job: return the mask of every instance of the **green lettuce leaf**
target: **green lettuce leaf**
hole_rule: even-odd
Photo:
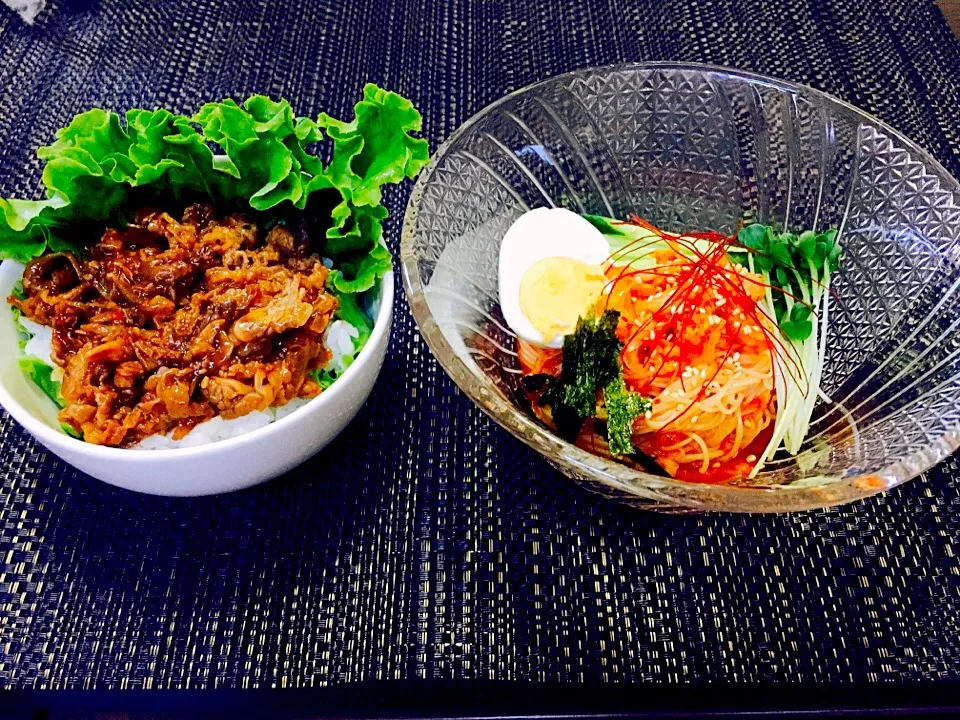
[[[158,194],[169,194],[178,199],[186,197],[209,198],[224,198],[230,196],[231,186],[235,176],[223,161],[218,161],[202,135],[193,127],[188,119],[161,109],[151,111],[134,109],[126,114],[127,131],[132,141],[127,154],[137,169],[126,181],[131,187],[152,186]]]
[[[356,294],[350,293],[335,293],[338,300],[338,307],[335,313],[336,318],[346,321],[358,330],[359,336],[353,341],[357,353],[366,344],[372,332],[373,322],[359,305]]]
[[[19,366],[26,376],[60,408],[64,407],[65,403],[60,392],[60,383],[52,379],[53,367],[47,362],[32,356],[19,357]],[[22,314],[17,306],[11,306],[15,328],[18,334],[18,343],[21,354],[32,337],[32,333],[24,327],[21,321]],[[11,294],[21,299],[25,297],[22,288],[22,284],[18,282],[14,287]]]
[[[41,201],[9,200],[0,199],[0,257],[12,259],[24,263],[43,253],[47,246],[50,233],[49,228],[55,221],[56,211],[68,203],[64,198],[59,197]]]
[[[292,111],[286,101],[275,103],[262,96],[252,96],[243,109],[232,100],[204,105],[192,119],[201,127],[205,139],[220,146],[229,160],[229,164],[224,163],[224,171],[236,178],[229,192],[233,198],[246,198],[254,209],[266,210],[288,200],[295,204],[300,201],[303,194],[303,182],[299,164],[283,140],[293,135]]]
[[[238,198],[247,199],[254,209],[264,211],[288,201],[300,210],[304,207],[308,196],[307,188],[318,189],[331,186],[325,181],[310,183],[324,172],[322,160],[307,149],[324,137],[317,123],[309,118],[295,116],[289,103],[284,100],[276,101],[261,95],[253,95],[241,107],[231,100],[206,105],[192,118],[201,128],[205,140],[220,145],[228,160],[222,160],[222,170],[236,179],[231,188],[222,190]]]
[[[60,382],[52,379],[53,367],[39,359],[31,356],[19,358],[19,366],[24,374],[60,408],[64,408],[65,404],[60,391]]]
[[[172,169],[181,166],[176,160],[168,156],[164,138],[177,132],[173,124],[175,115],[163,109],[152,111],[133,109],[126,114],[126,125],[128,133],[133,139],[127,152],[134,170],[123,180],[133,186],[142,186],[160,182],[166,180],[165,175]]]
[[[335,259],[360,253],[374,251],[382,235],[382,222],[388,215],[387,210],[381,206],[361,207],[352,206],[349,202],[343,201],[332,210],[333,224],[326,234],[325,254]]]
[[[370,252],[360,255],[354,260],[348,260],[341,263],[340,268],[332,270],[328,277],[327,284],[339,294],[356,293],[363,292],[373,287],[376,281],[392,269],[392,259],[389,250],[381,244],[377,244]]]
[[[27,344],[32,337],[32,334],[24,326],[21,321],[22,313],[17,305],[11,305],[10,308],[13,316],[14,326],[17,332],[18,338],[18,347],[22,354]],[[17,282],[12,291],[11,295],[21,300],[25,297],[23,292],[22,283]]]
[[[378,205],[381,200],[381,187],[386,184],[401,182],[405,177],[412,179],[429,160],[429,152],[426,140],[413,138],[409,133],[421,130],[422,118],[410,101],[394,93],[385,91],[372,84],[367,84],[364,89],[364,99],[355,106],[355,119],[348,124],[334,119],[324,113],[319,116],[318,123],[334,141],[333,158],[326,172],[334,187],[340,189],[345,199],[355,205]]]
[[[95,109],[77,115],[68,126],[57,132],[56,140],[52,145],[40,148],[37,153],[39,158],[46,161],[42,178],[50,197],[65,200],[57,216],[58,225],[64,221],[84,219],[106,222],[126,200],[129,180],[136,171],[136,166],[127,154],[131,141],[115,113]]]
[[[336,374],[322,369],[314,369],[309,373],[314,381],[318,384],[321,390],[326,390],[335,382],[337,378]]]
[[[61,392],[61,383],[52,379],[53,367],[39,358],[27,356],[19,358],[18,364],[22,372],[46,395],[51,399],[58,408],[62,408],[66,405]],[[11,306],[15,327],[18,333],[18,344],[21,354],[33,335],[21,323],[22,314],[17,306]],[[67,434],[78,439],[82,439],[82,435],[69,425],[61,423],[61,429]],[[12,290],[12,295],[21,299],[25,297],[21,283],[19,281]]]
[[[203,136],[198,132],[186,117],[172,116],[170,121],[174,131],[163,136],[163,145],[156,150],[158,155],[174,162],[167,167],[166,174],[169,191],[176,198],[192,197],[216,199],[233,197],[233,183],[239,172],[226,158],[216,157]]]
[[[308,186],[308,193],[331,186],[340,192],[343,201],[332,211],[333,224],[327,232],[327,255],[335,259],[358,253],[370,253],[367,263],[361,267],[355,262],[333,281],[335,286],[343,292],[365,290],[392,268],[377,248],[382,234],[382,222],[387,216],[387,210],[380,205],[383,185],[400,182],[405,178],[413,178],[429,160],[429,150],[426,140],[414,138],[411,133],[421,130],[422,118],[410,102],[398,95],[369,84],[364,87],[364,98],[355,107],[355,119],[348,124],[321,113],[317,124],[333,141],[332,159],[322,176],[315,177]]]

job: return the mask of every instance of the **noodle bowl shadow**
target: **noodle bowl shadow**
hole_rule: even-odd
[[[407,207],[401,245],[404,282],[413,315],[431,351],[460,388],[488,415],[566,474],[607,495],[639,507],[670,512],[781,512],[833,506],[862,498],[911,480],[960,446],[960,265],[960,186],[928,153],[877,119],[823,92],[756,75],[701,65],[654,63],[581,70],[524,88],[487,107],[465,123],[439,149],[417,183]],[[529,208],[554,207],[621,218],[635,213],[667,231],[715,230],[731,236],[744,221],[765,223],[780,231],[837,228],[845,257],[834,279],[822,387],[826,398],[816,402],[810,434],[796,458],[778,457],[756,476],[720,485],[681,482],[587,452],[561,440],[526,411],[514,336],[500,312],[497,270],[499,242],[512,223]]]
[[[137,450],[94,445],[72,438],[59,429],[56,406],[20,371],[17,332],[10,308],[0,309],[0,405],[45,447],[76,468],[111,485],[148,494],[171,496],[195,496],[229,492],[254,485],[284,474],[322,449],[348,425],[371,393],[382,366],[389,341],[393,310],[394,274],[389,273],[381,280],[374,327],[370,339],[344,374],[323,393],[295,411],[266,426],[235,437],[195,447],[151,450]],[[8,298],[23,270],[14,263],[0,265],[0,298]]]

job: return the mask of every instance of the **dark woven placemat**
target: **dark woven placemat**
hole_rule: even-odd
[[[401,297],[390,354],[375,392],[355,422],[330,448],[285,478],[245,492],[202,500],[166,500],[118,491],[79,474],[38,447],[4,414],[0,421],[0,687],[292,687],[377,679],[460,678],[590,681],[721,679],[878,680],[960,677],[960,463],[955,459],[900,490],[844,509],[782,517],[667,517],[626,510],[576,488],[480,414],[447,380],[418,336]],[[258,91],[288,97],[302,114],[345,114],[367,79],[395,89],[418,103],[433,147],[471,114],[512,89],[572,68],[625,60],[680,59],[730,65],[811,84],[875,113],[933,152],[956,175],[959,165],[960,48],[932,3],[880,0],[702,2],[698,0],[380,0],[376,2],[55,2],[33,29],[0,12],[0,195],[36,194],[40,172],[32,151],[80,109],[162,105],[177,111],[193,110],[206,100]],[[390,193],[388,235],[394,249],[407,191]]]

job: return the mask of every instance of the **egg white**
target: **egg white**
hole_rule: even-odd
[[[501,311],[508,325],[520,338],[539,346],[557,348],[562,347],[563,337],[558,337],[547,343],[542,333],[534,327],[520,307],[520,285],[525,274],[532,265],[546,258],[557,257],[573,258],[589,265],[600,265],[610,256],[610,250],[607,241],[599,230],[577,213],[561,208],[538,208],[526,212],[517,219],[503,237],[499,257],[499,290]]]

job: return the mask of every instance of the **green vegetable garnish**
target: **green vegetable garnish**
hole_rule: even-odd
[[[321,389],[325,391],[334,383],[338,376],[337,373],[323,369],[316,369],[309,372],[314,381],[318,384]]]
[[[346,294],[363,292],[372,288],[376,280],[384,275],[392,269],[392,258],[388,249],[380,243],[367,253],[357,256],[356,260],[344,260],[337,269],[332,270],[328,277],[327,284],[339,296]]]
[[[754,271],[767,274],[771,284],[777,289],[771,296],[777,322],[785,337],[792,341],[804,341],[811,335],[813,328],[810,318],[813,308],[810,301],[827,282],[829,275],[838,269],[842,251],[836,240],[837,231],[833,228],[822,233],[806,231],[797,235],[790,233],[775,233],[771,227],[759,224],[750,224],[739,231],[737,239],[745,250],[729,252],[731,260]]]
[[[553,420],[562,436],[572,440],[578,435],[584,421],[597,416],[606,418],[610,451],[614,456],[636,452],[631,441],[633,420],[652,406],[650,400],[626,389],[619,360],[622,344],[615,334],[620,313],[608,310],[599,318],[591,314],[580,318],[574,332],[564,338],[560,378],[547,378],[545,388],[539,400],[541,405],[550,407]]]
[[[736,237],[741,247],[728,253],[732,261],[761,274],[769,286],[760,302],[768,316],[774,315],[786,342],[782,352],[790,355],[790,364],[775,353],[774,360],[778,363],[777,416],[772,435],[755,468],[759,467],[781,444],[791,455],[798,455],[809,430],[814,404],[819,395],[820,381],[825,361],[831,277],[838,269],[842,253],[835,228],[819,233],[807,230],[799,234],[775,233],[771,227],[759,224],[744,226]]]
[[[19,358],[19,364],[21,371],[61,409],[66,405],[60,391],[60,382],[52,379],[53,366],[37,358],[29,356]]]
[[[656,262],[653,256],[653,251],[671,247],[659,235],[645,227],[627,222],[617,222],[602,216],[585,214],[581,215],[603,234],[610,248],[612,261],[617,264],[629,264],[636,270],[655,266]]]
[[[625,236],[627,235],[622,224],[616,224],[609,218],[603,216],[588,214],[585,213],[580,215],[603,234],[609,236]]]
[[[338,307],[334,315],[335,318],[346,321],[359,331],[359,335],[354,341],[354,345],[358,350],[365,345],[371,334],[373,327],[372,321],[360,307],[355,294],[341,293],[335,293],[338,299]]]
[[[21,321],[22,314],[19,308],[14,305],[10,306],[13,317],[14,325],[18,335],[18,341],[19,351],[23,352],[32,335],[23,325]],[[11,292],[11,296],[21,300],[25,299],[25,295],[23,289],[21,281],[18,281],[14,286]]]
[[[52,379],[53,367],[49,362],[32,356],[25,356],[18,359],[20,370],[46,395],[61,409],[66,405],[60,391],[60,382]],[[17,306],[11,306],[15,327],[17,331],[19,348],[22,353],[33,334],[24,327],[21,321],[22,314]],[[22,285],[19,281],[12,290],[11,295],[20,299],[25,298]]]

